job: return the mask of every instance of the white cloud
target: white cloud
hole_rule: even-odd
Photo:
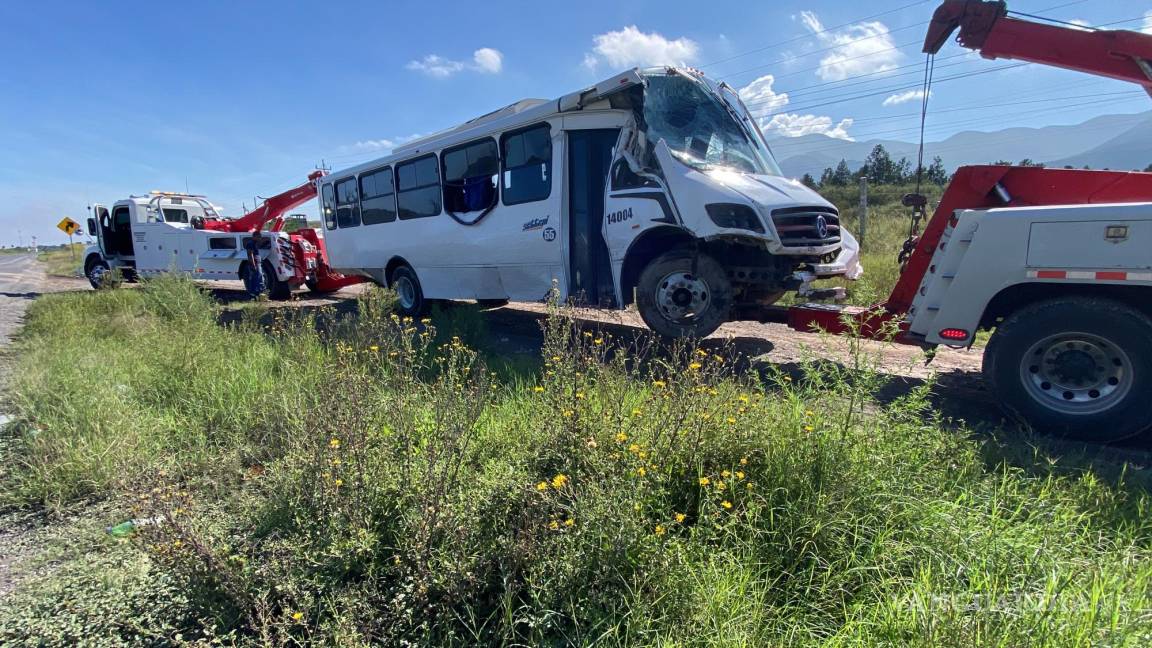
[[[924,97],[924,90],[912,90],[888,96],[884,101],[882,105],[886,107],[893,106],[914,101],[921,101]]]
[[[804,115],[782,112],[789,103],[790,99],[787,93],[776,92],[773,87],[775,79],[772,75],[765,75],[753,81],[739,90],[740,97],[758,119],[760,125],[767,135],[775,134],[786,137],[796,137],[812,134],[821,134],[838,139],[853,140],[847,130],[853,125],[853,119],[848,118],[835,122],[830,116]]]
[[[1145,12],[1144,16],[1143,25],[1141,31],[1147,34],[1152,34],[1152,10]]]
[[[775,132],[786,137],[798,137],[811,134],[821,134],[833,138],[854,141],[847,131],[855,121],[851,118],[846,118],[835,123],[831,117],[823,116],[782,113],[775,115],[768,121],[761,120],[761,126],[766,133]]]
[[[595,36],[593,50],[585,54],[583,65],[594,70],[601,62],[618,69],[669,64],[686,64],[695,60],[699,52],[699,45],[694,41],[684,37],[671,40],[655,32],[643,33],[635,25],[625,27],[621,30],[609,32]]]
[[[492,48],[482,48],[475,51],[473,55],[474,63],[477,71],[486,73],[495,74],[501,72],[502,68],[503,54],[499,51]]]
[[[436,78],[446,78],[465,70],[470,70],[481,73],[496,74],[502,72],[503,55],[499,50],[485,47],[476,50],[473,54],[473,59],[471,63],[449,59],[436,54],[430,54],[418,60],[410,61],[405,67],[410,70],[418,71]]]
[[[742,100],[757,112],[768,112],[786,106],[790,100],[786,93],[778,93],[773,89],[774,75],[766,75],[758,78],[739,90],[739,94]]]
[[[401,136],[393,138],[385,138],[373,140],[364,140],[353,143],[355,144],[341,146],[338,152],[342,154],[359,153],[377,153],[386,154],[395,148],[406,143],[421,137],[420,133],[405,136]]]
[[[807,10],[800,13],[801,21],[816,37],[819,43],[831,49],[821,60],[817,76],[826,81],[840,81],[857,75],[887,71],[894,68],[905,57],[896,47],[886,25],[878,21],[863,22],[832,32],[827,32],[815,13]]]

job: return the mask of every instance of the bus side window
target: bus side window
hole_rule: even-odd
[[[355,178],[349,178],[335,183],[336,201],[336,220],[339,228],[355,227],[360,225],[360,209]]]
[[[443,168],[444,204],[447,211],[455,213],[483,211],[495,206],[497,198],[497,179],[499,175],[499,159],[496,141],[492,137],[446,150],[441,155]]]
[[[360,179],[361,212],[363,225],[367,225],[394,221],[396,217],[396,209],[393,174],[390,166],[373,172],[363,174]]]
[[[424,157],[396,165],[396,183],[399,218],[403,220],[440,215],[442,206],[439,172],[439,167],[435,153]]]
[[[551,193],[552,170],[552,147],[549,124],[545,123],[502,135],[503,162],[502,179],[504,205],[510,205],[547,199]]]
[[[337,229],[334,193],[332,184],[327,184],[322,187],[322,208],[325,227],[329,230]]]

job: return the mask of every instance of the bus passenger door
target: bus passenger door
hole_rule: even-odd
[[[604,239],[605,195],[613,153],[620,129],[569,130],[567,143],[568,203],[568,296],[578,302],[594,306],[615,306],[616,302],[608,249]]]

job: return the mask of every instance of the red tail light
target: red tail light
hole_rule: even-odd
[[[955,328],[948,328],[940,330],[939,336],[945,340],[958,341],[966,341],[969,337],[969,333],[967,330]]]

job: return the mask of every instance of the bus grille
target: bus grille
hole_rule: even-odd
[[[786,247],[813,247],[837,244],[841,242],[840,221],[836,210],[824,207],[797,207],[773,210],[772,219],[782,245]]]

